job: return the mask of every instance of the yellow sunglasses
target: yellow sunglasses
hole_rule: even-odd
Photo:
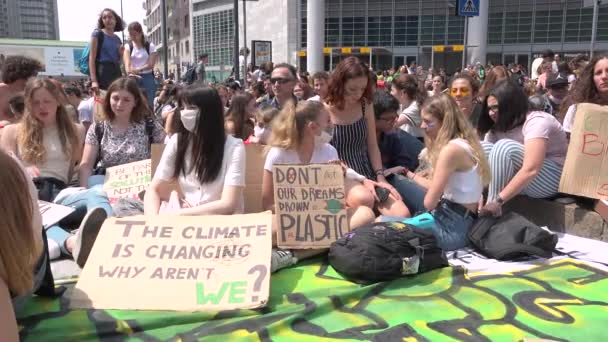
[[[465,88],[451,88],[450,93],[452,97],[456,97],[460,91],[461,96],[465,97],[469,95],[471,91],[471,89],[467,87],[463,87]]]

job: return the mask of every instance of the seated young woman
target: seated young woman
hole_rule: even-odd
[[[253,119],[257,109],[255,99],[250,93],[244,92],[239,92],[232,97],[229,110],[226,113],[226,118],[225,123],[226,133],[242,140],[246,141],[250,136],[254,134],[254,123]]]
[[[17,160],[0,150],[0,188],[11,196],[0,196],[0,216],[3,220],[2,229],[0,229],[0,332],[3,341],[19,341],[18,328],[14,313],[19,310],[20,298],[27,298],[36,287],[35,280],[36,266],[44,250],[44,243],[42,239],[42,219],[38,208],[36,188]]]
[[[553,115],[539,111],[528,112],[528,100],[521,87],[510,81],[504,81],[491,90],[485,102],[484,109],[479,122],[479,132],[486,136],[483,146],[485,152],[489,159],[492,177],[485,206],[481,210],[481,214],[502,215],[502,205],[520,193],[536,198],[545,198],[557,195],[568,144],[566,134],[560,123]]]
[[[7,127],[2,137],[1,145],[6,151],[20,159],[39,190],[39,199],[73,207],[77,210],[69,217],[70,221],[82,221],[76,235],[72,235],[57,224],[47,229],[48,238],[56,242],[64,255],[73,256],[82,268],[85,262],[93,242],[105,218],[112,213],[107,196],[99,189],[92,189],[70,193],[69,195],[56,198],[57,194],[69,184],[73,176],[74,165],[80,160],[84,130],[81,125],[73,123],[61,102],[61,89],[52,81],[40,79],[31,81],[26,87],[25,97],[26,109],[21,122]]]
[[[88,187],[103,183],[105,172],[107,168],[151,158],[151,143],[163,143],[165,136],[164,128],[153,118],[144,98],[135,80],[130,78],[120,78],[110,85],[103,103],[104,116],[103,121],[93,123],[87,133],[81,162],[79,170],[79,179],[81,187]],[[89,177],[93,175],[98,177]]]
[[[146,215],[170,214],[175,215],[227,215],[243,213],[244,207],[243,189],[245,185],[245,151],[243,141],[226,134],[224,128],[224,109],[217,91],[212,88],[193,85],[184,89],[180,98],[180,112],[182,125],[170,139],[166,146],[154,176],[144,198],[144,211]],[[183,198],[179,198],[171,189],[176,179],[183,194]]]
[[[274,198],[272,169],[274,164],[296,164],[327,163],[338,162],[339,158],[336,149],[328,143],[332,137],[331,133],[332,128],[329,117],[329,113],[321,102],[313,101],[302,101],[295,106],[292,102],[285,107],[273,123],[272,135],[269,145],[273,147],[269,149],[265,162],[262,186],[262,199],[264,210],[274,210]],[[358,174],[354,170],[348,169],[346,173],[347,180],[346,184],[347,196],[346,201],[350,209],[348,210],[350,227],[354,228],[373,221],[375,216],[371,208],[363,206],[352,206],[352,202],[359,203],[353,198],[359,193],[365,193],[365,189],[356,190],[363,187],[362,183],[370,182],[370,186],[383,186]],[[272,272],[293,265],[299,260],[324,252],[325,248],[321,250],[274,250],[271,266]]]
[[[432,172],[431,178],[427,179],[408,170],[407,177],[414,182],[402,183],[405,192],[425,192],[424,198],[418,207],[422,206],[432,214],[435,220],[435,225],[431,228],[438,241],[439,246],[446,250],[453,250],[461,248],[468,244],[467,232],[477,217],[478,204],[481,198],[483,189],[490,181],[490,171],[487,160],[479,143],[476,132],[468,121],[467,117],[463,115],[453,98],[445,94],[441,94],[429,98],[422,107],[422,128],[425,132],[428,157]]]

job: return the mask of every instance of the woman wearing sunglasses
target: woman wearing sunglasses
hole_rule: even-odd
[[[450,94],[457,104],[461,111],[473,126],[475,128],[477,127],[477,123],[482,109],[480,104],[476,102],[480,86],[478,81],[477,81],[467,73],[460,73],[457,77],[453,79],[449,88],[450,90]]]
[[[501,216],[503,204],[520,193],[535,198],[546,198],[557,194],[567,149],[567,140],[565,132],[557,119],[550,114],[540,111],[529,111],[528,99],[520,86],[511,81],[502,81],[490,92],[484,104],[484,109],[479,120],[479,132],[485,134],[483,145],[485,152],[489,159],[492,176],[486,205],[482,208],[481,213]]]

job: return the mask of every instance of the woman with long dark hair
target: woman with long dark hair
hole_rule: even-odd
[[[121,77],[122,73],[120,67],[120,63],[123,49],[122,42],[115,32],[120,32],[124,30],[124,24],[122,18],[112,9],[106,8],[101,13],[98,19],[97,28],[92,32],[90,43],[89,65],[91,82],[91,88],[94,92],[100,89],[106,90],[113,81]]]
[[[569,135],[574,127],[574,122],[576,111],[576,104],[581,103],[591,103],[601,105],[608,105],[608,54],[595,56],[584,68],[574,85],[569,96],[565,100],[561,107],[560,117],[564,117],[563,124],[564,129]]]
[[[550,114],[540,111],[529,111],[527,98],[521,87],[512,81],[502,81],[490,92],[484,104],[484,109],[479,122],[479,132],[485,134],[484,149],[489,158],[492,175],[487,202],[481,212],[498,216],[502,214],[502,205],[520,193],[536,198],[546,198],[557,194],[567,148],[566,135],[560,123]]]
[[[243,189],[245,185],[245,149],[242,141],[225,133],[223,104],[216,90],[212,88],[193,85],[184,89],[180,97],[180,116],[184,129],[173,135],[166,146],[151,184],[146,193],[144,201],[144,210],[146,215],[156,215],[163,213],[178,215],[228,215],[242,213],[244,209]],[[176,194],[170,191],[171,185],[176,179],[184,197],[176,199]]]
[[[156,87],[153,71],[158,57],[154,44],[146,40],[141,24],[138,22],[133,22],[128,25],[128,30],[131,41],[125,45],[123,57],[126,72],[131,76],[136,77],[138,84],[143,91],[150,109],[153,110],[153,103]]]
[[[232,97],[229,110],[226,114],[226,120],[225,125],[227,134],[231,135],[244,141],[248,139],[254,132],[254,124],[253,120],[256,110],[256,105],[255,98],[250,93],[244,92],[240,92]]]

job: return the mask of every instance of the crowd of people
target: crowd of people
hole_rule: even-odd
[[[539,75],[535,81],[525,75],[521,66],[470,67],[447,79],[446,73],[429,71],[423,78],[417,65],[376,74],[356,56],[343,59],[331,73],[319,72],[309,76],[288,63],[268,63],[246,75],[249,88],[235,80],[215,85],[205,81],[204,68],[196,65],[192,82],[155,81],[154,69],[157,58],[154,45],[146,41],[139,22],[127,25],[131,41],[124,45],[115,33],[125,26],[114,10],[103,10],[90,42],[90,81],[86,84],[63,84],[51,78],[36,78],[40,63],[24,56],[8,56],[3,64],[0,103],[0,183],[6,194],[0,198],[0,214],[5,220],[0,243],[0,330],[16,335],[13,312],[40,285],[46,251],[55,245],[61,256],[72,258],[83,268],[104,220],[116,214],[102,187],[106,168],[151,158],[151,144],[167,144],[141,204],[143,215],[230,215],[244,212],[245,144],[266,144],[261,198],[264,209],[274,210],[273,171],[274,164],[336,163],[344,168],[346,201],[351,229],[379,220],[402,220],[429,211],[436,221],[431,229],[443,249],[450,250],[466,247],[468,230],[480,215],[501,216],[504,204],[520,194],[536,198],[556,196],[578,102],[608,105],[608,56],[599,55],[587,62],[578,59],[575,71],[570,71],[548,51],[538,64]],[[326,250],[286,250],[273,247],[271,266],[272,273]],[[37,199],[73,207],[75,211],[59,223],[43,229]],[[95,101],[99,101],[101,110],[93,114]],[[172,187],[177,180],[180,194]]]

